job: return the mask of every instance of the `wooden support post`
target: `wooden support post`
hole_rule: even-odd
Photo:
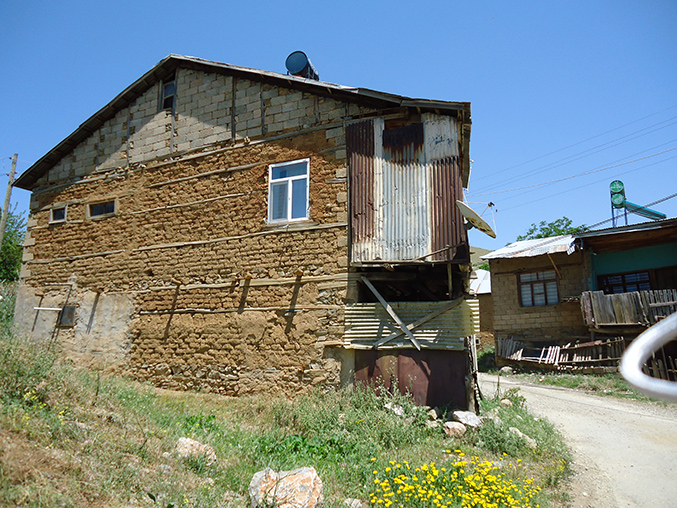
[[[18,155],[16,152],[13,156],[12,161],[8,182],[4,204],[2,210],[2,214],[0,218],[0,248],[3,242],[5,229],[7,220],[14,177]]]

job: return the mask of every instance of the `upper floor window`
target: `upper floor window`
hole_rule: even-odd
[[[556,275],[555,269],[541,272],[524,273],[519,275],[519,287],[521,304],[523,307],[553,305],[558,303],[558,293]]]
[[[160,100],[159,102],[160,106],[159,110],[166,110],[173,111],[174,107],[176,91],[176,87],[175,80],[174,76],[169,77],[161,83],[160,96]]]
[[[67,221],[66,220],[67,213],[67,209],[66,205],[61,207],[55,207],[50,210],[50,218],[49,223],[58,223]]]
[[[87,208],[87,218],[97,218],[111,216],[115,214],[116,210],[116,200],[114,199],[112,200],[89,204]]]
[[[308,187],[309,169],[309,159],[295,161],[269,165],[269,203],[268,218],[269,222],[281,222],[307,219],[309,215]]]

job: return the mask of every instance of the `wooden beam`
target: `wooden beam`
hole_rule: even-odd
[[[547,255],[549,259],[557,274],[558,279],[560,279],[561,281],[562,277],[561,274],[550,253],[547,253]]]
[[[395,312],[392,308],[366,277],[362,276],[361,280],[370,290],[393,319],[407,336],[414,346],[420,351],[421,347],[419,343],[407,326]]]

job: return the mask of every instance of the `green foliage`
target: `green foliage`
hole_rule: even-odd
[[[479,266],[478,269],[489,271],[490,271],[490,267],[489,262],[485,262]]]
[[[21,266],[22,252],[25,233],[26,221],[22,213],[17,211],[15,205],[13,209],[9,210],[2,245],[0,249],[0,281],[14,281],[18,280]]]
[[[552,222],[541,221],[540,223],[532,223],[531,226],[524,235],[519,235],[516,239],[516,241],[545,238],[562,235],[571,234],[587,231],[588,229],[585,225],[575,226],[572,225],[572,220],[565,216]]]
[[[477,364],[479,372],[488,372],[496,368],[495,349],[491,348],[478,354]]]

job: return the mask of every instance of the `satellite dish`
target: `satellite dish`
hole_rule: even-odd
[[[461,212],[461,213],[471,226],[476,228],[493,238],[496,238],[496,234],[487,222],[476,212],[465,203],[459,200],[456,200],[456,203]]]

